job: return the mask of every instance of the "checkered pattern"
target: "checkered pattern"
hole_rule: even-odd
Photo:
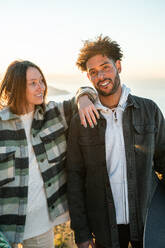
[[[22,242],[24,230],[27,204],[28,182],[29,167],[28,152],[28,148],[25,131],[19,116],[12,114],[7,107],[6,109],[0,111],[0,229],[11,243],[18,243]],[[76,110],[73,98],[71,101],[66,101],[62,103],[49,102],[45,107],[45,109],[40,106],[37,107],[35,112],[31,130],[32,136],[32,144],[44,183],[50,218],[53,220],[67,210],[66,191],[65,163],[66,155],[66,141],[65,132],[68,126],[67,123]]]

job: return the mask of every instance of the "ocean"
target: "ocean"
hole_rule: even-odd
[[[152,80],[148,81],[143,80],[139,81],[128,81],[126,85],[131,89],[131,94],[151,99],[158,105],[162,112],[165,117],[165,80]],[[85,83],[74,80],[69,79],[65,77],[62,81],[62,79],[57,81],[58,82],[48,82],[48,85],[50,85],[61,90],[61,94],[48,96],[48,100],[50,100],[61,101],[66,100],[74,96],[78,88],[82,86],[91,86],[91,83],[87,81]],[[63,91],[67,91],[69,93],[64,92],[64,94],[63,95]]]

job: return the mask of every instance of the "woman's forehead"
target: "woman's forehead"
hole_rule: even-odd
[[[42,76],[40,72],[37,68],[33,67],[29,67],[26,72],[26,77],[27,81],[31,80],[35,80],[43,78],[42,77]]]

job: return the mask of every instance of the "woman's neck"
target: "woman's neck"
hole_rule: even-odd
[[[33,105],[34,106],[30,105],[27,105],[29,106],[25,106],[23,109],[23,111],[22,115],[30,113],[34,111],[35,106]]]

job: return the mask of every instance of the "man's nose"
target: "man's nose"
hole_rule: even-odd
[[[102,80],[104,77],[104,73],[101,69],[99,72],[98,70],[98,79]]]

